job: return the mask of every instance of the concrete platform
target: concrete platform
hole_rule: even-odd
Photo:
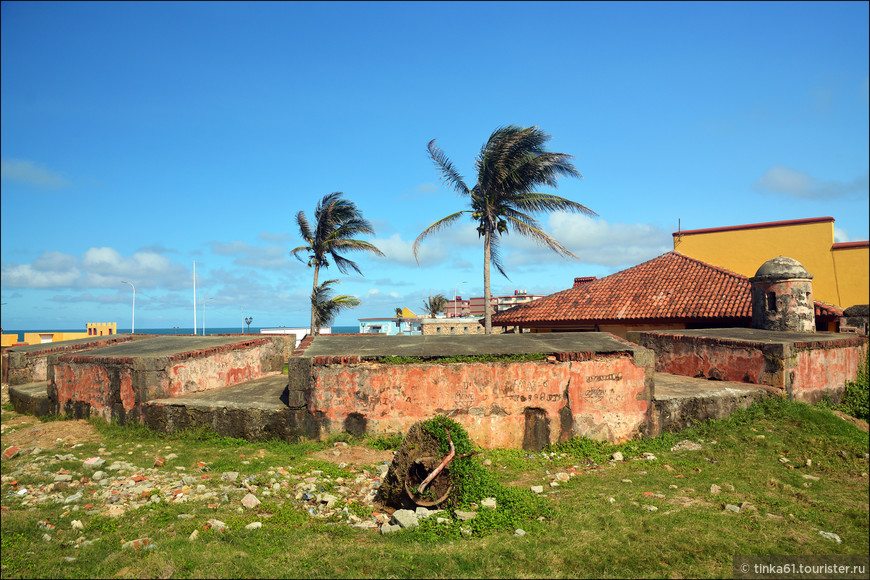
[[[655,372],[655,394],[650,415],[651,427],[651,435],[656,436],[664,432],[674,432],[684,429],[694,423],[715,419],[725,418],[738,409],[744,409],[767,396],[784,395],[784,391],[769,386],[725,381],[717,381]]]
[[[142,420],[149,428],[162,432],[171,433],[182,430],[205,427],[223,436],[252,440],[278,439],[293,440],[306,437],[315,439],[319,437],[320,426],[316,414],[309,413],[303,391],[288,389],[288,376],[279,375],[221,388],[169,398],[153,400],[142,405]]]
[[[552,354],[568,352],[612,353],[638,350],[638,346],[621,340],[607,333],[524,333],[481,336],[458,335],[444,336],[395,336],[377,335],[319,336],[304,352],[304,357],[316,357],[355,356],[365,360],[386,356],[412,356],[424,358],[445,357],[464,355],[492,355],[537,353]]]

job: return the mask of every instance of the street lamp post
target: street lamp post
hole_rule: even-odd
[[[202,312],[203,324],[203,334],[201,335],[205,336],[206,332],[205,317],[205,306],[207,302],[215,300],[212,298],[207,298],[202,301],[203,314]]]
[[[468,283],[466,281],[462,281],[462,282],[457,283],[454,288],[454,318],[456,317],[457,299],[457,290],[458,286],[464,283]]]
[[[135,334],[135,296],[136,294],[135,287],[132,282],[126,281],[121,281],[121,283],[129,284],[133,290],[133,304],[132,315],[131,330],[131,334]]]

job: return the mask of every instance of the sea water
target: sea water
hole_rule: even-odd
[[[136,334],[167,335],[194,335],[193,327],[151,328],[143,329],[136,327]],[[236,327],[225,327],[205,328],[205,335],[231,334],[260,334],[261,327]],[[4,334],[18,334],[18,342],[24,341],[24,333],[76,332],[81,333],[87,330],[77,329],[63,329],[13,330],[2,329]],[[331,333],[359,333],[359,326],[331,326]],[[129,334],[131,329],[127,328],[118,328],[118,334]],[[203,336],[203,328],[197,328],[195,334]],[[288,328],[307,328],[307,325],[292,326]],[[279,327],[263,327],[267,328],[281,328]]]

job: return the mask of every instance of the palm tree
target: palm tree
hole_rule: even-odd
[[[311,298],[314,324],[313,328],[330,325],[335,318],[342,310],[356,307],[360,304],[360,300],[354,297],[347,295],[331,296],[332,291],[331,286],[339,282],[337,280],[327,280],[317,287],[312,293]]]
[[[430,317],[434,318],[438,313],[443,311],[448,300],[441,294],[437,294],[436,296],[431,296],[426,300],[423,301],[423,306],[424,310]]]
[[[495,130],[476,157],[477,183],[469,188],[453,164],[441,150],[435,146],[435,139],[428,143],[428,152],[442,176],[444,183],[450,185],[459,195],[469,199],[470,209],[457,212],[439,220],[424,230],[414,242],[413,251],[416,259],[421,241],[428,236],[451,225],[467,212],[476,223],[479,236],[484,237],[484,284],[485,332],[489,335],[492,331],[491,315],[490,262],[506,277],[499,254],[499,237],[512,229],[567,258],[578,258],[574,254],[540,228],[539,222],[527,214],[538,212],[569,211],[592,215],[598,214],[583,205],[555,195],[534,191],[542,185],[556,187],[558,176],[582,177],[571,161],[571,155],[546,151],[545,144],[551,137],[537,127],[508,126]]]
[[[352,238],[360,234],[375,234],[371,224],[362,217],[362,213],[353,202],[342,198],[343,192],[333,192],[323,197],[317,204],[314,215],[314,229],[310,225],[303,211],[297,212],[296,219],[300,234],[306,245],[291,250],[291,254],[301,261],[300,253],[308,253],[308,266],[314,268],[311,319],[311,334],[317,335],[320,327],[316,325],[316,306],[313,300],[319,289],[318,282],[320,267],[328,268],[331,260],[343,274],[347,274],[350,269],[362,274],[356,263],[342,256],[340,252],[353,251],[366,251],[383,256],[382,252],[371,243]]]

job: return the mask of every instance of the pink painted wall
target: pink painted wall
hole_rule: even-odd
[[[765,357],[760,345],[742,344],[716,339],[710,339],[704,342],[679,340],[680,337],[670,337],[666,348],[656,349],[656,371],[677,375],[727,381],[761,384],[771,384],[765,370],[766,364]]]
[[[238,384],[259,378],[279,373],[281,369],[264,369],[261,360],[263,344],[250,348],[225,350],[206,356],[185,359],[166,368],[161,375],[159,385],[165,393],[159,398],[171,397]]]
[[[815,348],[807,349],[797,348],[795,361],[786,371],[794,373],[791,379],[791,395],[797,400],[811,403],[820,401],[827,391],[836,401],[840,398],[846,382],[855,380],[860,362],[867,353],[867,342],[862,346],[835,349]]]
[[[525,425],[525,408],[543,408],[549,423],[551,443],[557,441],[562,434],[560,410],[566,406],[573,421],[573,430],[564,436],[584,435],[612,441],[624,441],[640,433],[645,427],[651,397],[646,368],[636,364],[630,355],[569,362],[517,362],[391,365],[351,360],[341,364],[319,364],[315,361],[309,407],[312,412],[321,412],[329,422],[329,432],[342,432],[345,418],[352,413],[360,413],[366,418],[368,433],[405,433],[414,422],[440,414],[447,414],[462,424],[476,443],[484,447],[522,447]]]

